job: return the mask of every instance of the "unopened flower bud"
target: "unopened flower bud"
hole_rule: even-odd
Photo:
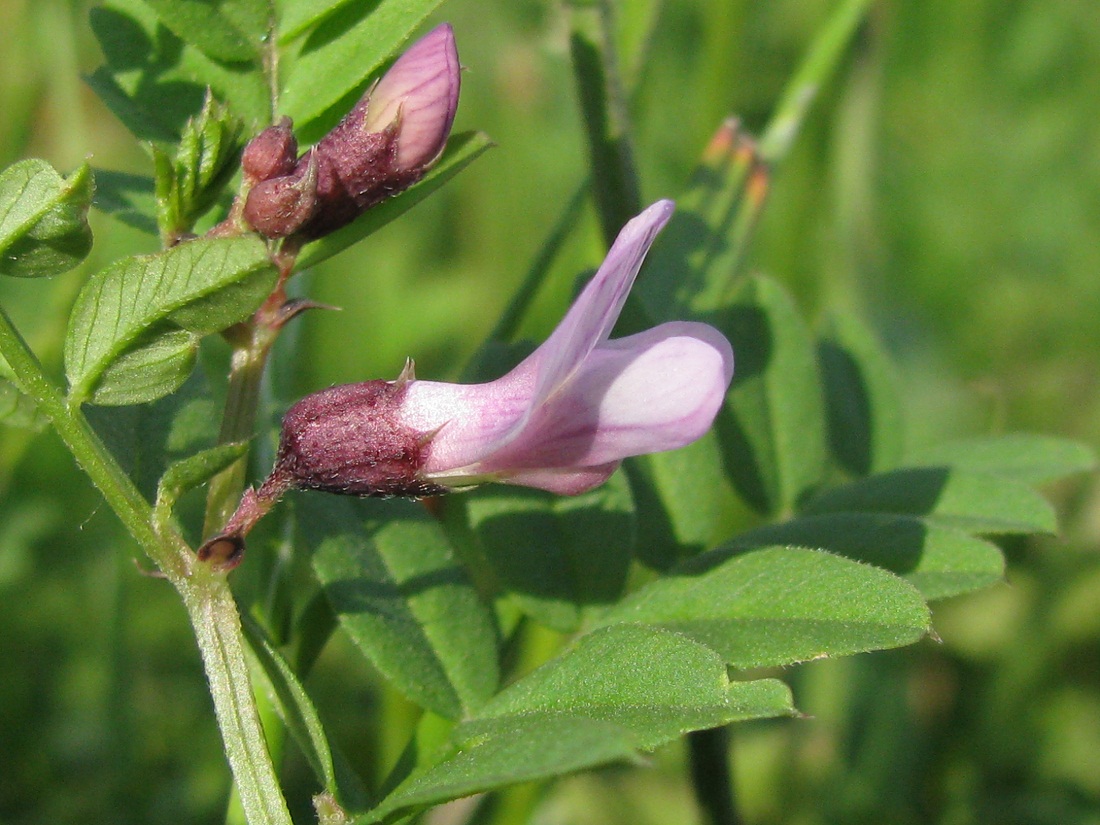
[[[443,152],[456,112],[460,83],[460,69],[452,28],[444,23],[420,39],[396,61],[387,73],[312,150],[318,165],[318,196],[320,203],[316,216],[302,231],[307,237],[321,237],[350,222],[368,208],[416,183]]]
[[[249,190],[243,212],[243,217],[252,228],[269,238],[282,238],[297,232],[316,214],[318,206],[317,187],[317,166],[311,155],[307,154],[302,165],[291,174],[260,181]]]
[[[298,144],[293,132],[291,119],[284,116],[279,123],[269,127],[258,134],[244,147],[241,160],[242,171],[251,184],[288,175],[294,171],[297,162]]]
[[[452,30],[445,24],[436,28],[403,54],[366,97],[366,106],[361,128],[367,132],[380,132],[395,124],[398,129],[396,164],[401,169],[421,168],[433,162],[442,152],[451,128],[457,107],[460,83],[460,68]]]

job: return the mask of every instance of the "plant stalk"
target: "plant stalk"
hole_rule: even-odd
[[[239,616],[225,575],[197,562],[192,551],[176,530],[154,530],[153,510],[99,438],[77,406],[70,406],[58,388],[47,378],[41,366],[4,311],[0,307],[0,353],[11,368],[22,391],[30,396],[49,420],[78,463],[144,551],[181,595],[196,634],[226,752],[250,825],[292,825],[265,742],[251,686]]]

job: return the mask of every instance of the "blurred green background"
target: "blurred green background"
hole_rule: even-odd
[[[913,446],[960,435],[1025,429],[1100,442],[1100,6],[1093,0],[890,0],[876,4],[850,58],[824,92],[775,185],[753,253],[753,266],[786,282],[809,317],[837,305],[859,310],[884,339],[901,368]],[[732,736],[737,791],[748,823],[1100,823],[1100,487],[1087,477],[1052,489],[1064,519],[1062,538],[1007,544],[1008,584],[935,607],[939,644],[801,667],[786,674],[808,719],[743,725]],[[221,822],[228,779],[205,685],[184,612],[167,584],[138,574],[132,547],[54,436],[4,429],[0,445],[0,822]],[[301,281],[312,297],[345,310],[307,315],[275,371],[274,392],[288,399],[334,382],[396,376],[406,355],[415,355],[421,377],[453,377],[483,339],[585,175],[586,154],[569,66],[567,14],[557,2],[450,0],[439,17],[453,22],[466,72],[456,130],[484,129],[498,145],[439,196]],[[666,4],[632,102],[645,200],[677,195],[709,135],[729,113],[758,130],[831,4],[822,0],[685,0]],[[101,62],[83,2],[0,0],[0,165],[36,155],[67,172],[91,154],[95,166],[148,174],[149,159],[80,80]],[[613,768],[562,782],[537,806],[538,823],[688,823],[696,820],[678,745],[661,751],[649,768]],[[63,318],[84,274],[120,255],[152,250],[157,241],[95,213],[96,247],[84,268],[46,283],[0,282],[0,299],[45,361],[59,374]],[[347,747],[362,765],[384,758],[395,743],[354,737],[377,700],[364,667],[335,646],[312,679],[323,707],[348,732]],[[523,332],[537,337],[552,325],[579,274],[600,259],[598,229],[588,209]]]

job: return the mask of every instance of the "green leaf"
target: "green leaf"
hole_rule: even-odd
[[[45,161],[30,159],[16,163],[0,173],[0,274],[23,277],[36,277],[54,275],[70,270],[83,260],[91,249],[92,237],[87,221],[87,213],[92,197],[94,186],[90,168],[86,163],[67,178],[63,178]]]
[[[282,112],[292,117],[304,140],[318,138],[339,120],[367,86],[368,80],[399,48],[431,11],[441,4],[442,0],[379,0],[374,3],[347,3],[325,19],[307,38],[292,69],[280,102]]]
[[[1041,484],[1066,476],[1095,469],[1097,465],[1096,455],[1088,446],[1071,440],[1046,435],[1018,433],[1001,436],[989,436],[944,443],[922,450],[911,459],[911,463],[920,466],[949,466],[960,470],[990,473],[1015,479],[1026,484]]]
[[[306,245],[296,261],[299,272],[335,255],[377,231],[409,210],[442,186],[493,145],[487,136],[478,132],[469,132],[451,136],[442,156],[425,177],[414,186],[398,195],[370,208],[352,223],[321,239]]]
[[[199,338],[248,318],[272,290],[278,276],[260,239],[242,238],[191,241],[157,254],[124,259],[92,276],[81,291],[74,306],[65,343],[65,361],[72,403],[91,402],[110,405],[138,403],[158,398],[177,388],[190,372]]]
[[[246,615],[242,616],[244,635],[255,663],[254,676],[259,676],[263,689],[323,787],[346,807],[358,807],[363,804],[366,794],[361,782],[342,757],[334,753],[319,714],[304,687],[290,666],[260,628]]]
[[[817,348],[828,413],[829,440],[833,455],[839,465],[853,475],[861,476],[894,468],[901,462],[904,446],[904,432],[900,388],[892,365],[872,333],[854,315],[834,313],[828,320]]]
[[[247,453],[248,447],[247,442],[234,442],[213,447],[172,463],[159,480],[154,513],[154,517],[159,527],[163,529],[168,523],[176,503],[184,493],[203,484]]]
[[[651,318],[658,322],[714,312],[722,306],[735,272],[734,268],[738,253],[734,248],[734,221],[745,195],[745,188],[758,172],[758,159],[752,139],[733,119],[721,126],[710,142],[685,191],[677,200],[677,209],[648,256],[646,271],[632,291],[640,300]]]
[[[634,458],[626,466],[636,501],[640,537],[636,553],[640,560],[652,568],[664,570],[686,558],[713,547],[731,534],[745,513],[745,508],[731,483],[723,462],[722,450],[716,432],[712,429],[695,442],[680,449]]]
[[[604,616],[601,624],[640,623],[656,625],[683,634],[718,651],[731,666],[741,668],[783,665],[818,658],[900,646],[917,641],[929,631],[929,610],[915,587],[888,572],[823,552],[789,548],[767,548],[731,558],[706,554],[686,564],[677,575],[657,580],[631,595]]]
[[[38,409],[34,401],[28,396],[19,390],[15,383],[5,376],[8,365],[0,358],[0,424],[37,431],[43,430],[49,421]]]
[[[294,39],[338,10],[354,0],[277,0],[279,28],[278,42],[284,43]]]
[[[610,16],[601,10],[576,7],[569,16],[571,27],[569,44],[573,70],[573,77],[588,142],[591,190],[606,246],[610,247],[623,226],[642,209],[639,181],[625,109],[625,94],[618,81],[616,60],[607,29]]]
[[[499,693],[472,721],[461,724],[454,734],[459,739],[493,727],[487,721],[593,719],[613,723],[633,733],[637,747],[649,751],[688,732],[749,719],[788,715],[794,712],[788,687],[775,679],[730,683],[723,659],[714,650],[680,634],[652,626],[626,624],[602,628],[581,638],[574,647]]]
[[[605,484],[580,496],[563,497],[529,489],[492,486],[473,491],[465,500],[470,525],[500,582],[511,592],[522,609],[544,624],[563,632],[576,631],[588,611],[617,601],[625,587],[635,539],[634,504],[624,475],[616,474]]]
[[[208,88],[251,128],[265,125],[271,121],[270,89],[264,73],[249,63],[228,64],[209,58],[196,48],[186,44],[161,23],[156,14],[142,0],[109,0],[89,11],[90,23],[105,56],[106,64],[85,79],[122,123],[140,139],[167,142],[178,142],[189,118],[202,109]]]
[[[365,501],[358,508],[349,500],[315,495],[304,498],[303,530],[308,543],[315,548],[312,564],[344,629],[375,666],[414,702],[452,720],[468,714],[496,691],[499,677],[496,629],[488,608],[480,601],[462,567],[457,563],[441,527],[416,503],[405,501]]]
[[[96,190],[93,205],[101,211],[132,227],[154,236],[158,234],[158,227],[154,217],[157,209],[153,178],[109,170],[95,169]]]
[[[182,40],[198,49],[210,59],[229,62],[244,61],[258,62],[262,40],[268,32],[269,19],[268,4],[265,0],[144,0],[156,12],[160,22]]]
[[[786,291],[774,280],[754,276],[738,289],[733,305],[715,319],[732,344],[736,360],[735,374],[728,398],[728,414],[720,416],[717,422],[732,479],[739,492],[754,507],[767,514],[788,513],[823,477],[826,454],[826,417],[813,342],[805,325]]]
[[[1028,486],[1013,479],[986,473],[976,473],[944,467],[902,469],[869,477],[822,493],[806,503],[803,511],[808,514],[838,512],[877,512],[926,516],[973,533],[986,534],[1056,533],[1057,519],[1052,507],[1043,497]]]
[[[375,809],[354,821],[359,825],[394,820],[400,814],[409,813],[439,803],[520,782],[549,778],[612,762],[636,759],[636,749],[632,734],[616,725],[595,720],[543,719],[532,720],[514,719],[493,724],[469,739],[454,753],[415,773],[402,783]]]
[[[983,588],[1003,580],[1004,560],[999,547],[956,528],[911,516],[876,513],[835,513],[802,517],[780,524],[765,526],[740,535],[706,558],[714,559],[769,545],[785,544],[824,550],[883,568],[900,575],[920,590],[926,600],[942,599]]]
[[[158,224],[163,237],[173,242],[192,229],[197,219],[210,210],[224,191],[226,185],[235,172],[242,141],[243,124],[224,106],[218,103],[208,94],[200,113],[187,121],[173,158],[158,147],[153,147],[156,175],[155,186]]]

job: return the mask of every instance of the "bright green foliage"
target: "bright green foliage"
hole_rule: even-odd
[[[270,3],[265,0],[222,0],[212,3],[201,0],[145,0],[155,10],[161,23],[183,41],[195,47],[210,59],[230,63],[259,61],[262,44],[273,25]]]
[[[159,398],[180,386],[190,373],[201,336],[219,331],[249,317],[274,287],[277,274],[262,243],[256,238],[190,241],[158,254],[125,259],[93,275],[81,291],[74,308],[66,339],[65,358],[71,401],[113,405],[141,403]]]
[[[119,120],[139,139],[170,143],[179,142],[189,118],[202,109],[208,89],[251,128],[258,128],[271,120],[270,88],[264,75],[259,57],[243,62],[227,62],[212,58],[194,45],[194,41],[205,41],[218,35],[191,27],[177,26],[187,39],[164,25],[160,17],[143,0],[111,0],[90,10],[90,22],[107,62],[87,78],[89,84]],[[226,15],[230,6],[243,9],[256,3],[243,2],[215,5],[203,2],[178,2],[199,14]],[[239,54],[251,47],[241,45]],[[165,6],[178,4],[165,0]]]
[[[729,393],[729,418],[720,418],[716,425],[726,451],[727,463],[738,491],[752,506],[769,515],[788,513],[822,480],[826,457],[826,418],[820,378],[812,339],[789,295],[777,282],[762,276],[746,280],[736,293],[732,304],[719,315],[720,326],[733,344],[736,361],[734,381]]]
[[[929,631],[929,611],[915,588],[888,572],[821,552],[792,548],[767,548],[729,559],[723,554],[704,554],[671,576],[660,579],[630,595],[601,619],[602,623],[643,622],[679,632],[716,649],[732,667],[744,669],[785,664],[912,643]]]
[[[691,730],[755,718],[790,715],[794,713],[788,688],[776,680],[729,682],[721,657],[708,647],[677,633],[641,625],[619,625],[603,628],[581,638],[574,647],[500,693],[473,717],[456,727],[441,759],[408,777],[364,822],[376,821],[399,810],[418,807],[501,786],[633,757],[638,749],[650,750]]]
[[[466,503],[470,526],[502,588],[511,593],[525,613],[562,632],[575,632],[587,612],[615,603],[623,593],[635,543],[635,509],[625,476],[617,474],[605,485],[576,497],[553,496],[539,491],[500,487],[475,491]]]
[[[981,437],[929,446],[910,458],[910,463],[920,466],[947,466],[965,471],[991,473],[1034,485],[1042,484],[1070,475],[1094,470],[1098,464],[1094,452],[1083,444],[1054,436],[1024,433]]]
[[[225,186],[236,171],[236,163],[242,144],[243,124],[208,94],[200,113],[187,121],[174,156],[159,147],[153,147],[157,220],[162,236],[172,242],[192,229],[196,220],[208,211],[222,194]]]
[[[803,510],[808,513],[851,512],[876,512],[923,516],[975,533],[1003,534],[1052,533],[1057,531],[1056,515],[1044,497],[1023,483],[1004,476],[942,467],[904,469],[878,475],[826,491],[808,502]]]
[[[466,78],[460,117],[481,129],[490,99],[503,118],[490,129],[509,149],[484,176],[456,176],[492,144],[481,131],[457,135],[420,183],[300,251],[292,267],[300,273],[371,237],[352,263],[291,282],[291,293],[325,301],[339,282],[356,339],[326,349],[313,334],[334,317],[319,312],[263,353],[240,344],[278,281],[272,255],[287,263],[298,252],[251,236],[183,241],[204,215],[223,218],[241,143],[282,113],[292,115],[303,146],[329,129],[442,3],[438,0],[106,0],[90,12],[104,63],[87,82],[153,157],[137,174],[96,169],[96,206],[166,243],[166,251],[103,264],[77,294],[63,348],[70,395],[50,408],[50,395],[0,361],[0,422],[36,427],[49,417],[92,436],[73,449],[80,464],[107,467],[133,536],[182,550],[190,615],[207,661],[243,640],[242,672],[215,668],[211,682],[224,712],[227,674],[236,678],[226,743],[271,769],[265,785],[245,770],[234,777],[271,804],[260,821],[281,823],[279,780],[297,819],[320,790],[344,807],[324,824],[390,822],[459,797],[537,782],[497,807],[492,796],[469,820],[492,824],[552,817],[529,809],[554,777],[640,756],[693,733],[752,719],[733,738],[746,822],[891,821],[866,800],[913,798],[901,822],[941,805],[945,819],[1011,820],[975,814],[955,796],[1001,794],[1034,761],[1041,793],[1012,813],[1046,823],[1088,819],[1057,807],[1064,774],[1095,790],[1089,727],[1097,712],[1088,667],[1097,581],[1084,575],[1065,596],[1051,588],[1074,562],[1023,540],[1056,531],[1055,509],[1034,486],[1096,468],[1088,447],[1044,435],[980,436],[905,453],[907,415],[941,403],[908,383],[931,360],[921,336],[960,307],[958,325],[1006,350],[1050,345],[1015,329],[1040,306],[1006,289],[993,301],[960,301],[961,250],[992,243],[1000,227],[966,223],[957,189],[925,189],[923,237],[880,208],[913,177],[945,174],[919,165],[957,124],[935,106],[916,105],[884,152],[871,113],[907,72],[883,62],[900,27],[870,25],[857,60],[839,61],[871,4],[850,0],[796,13],[766,4],[581,3],[564,18],[537,20],[531,4],[453,9]],[[616,336],[676,318],[710,322],[733,341],[736,378],[712,431],[682,450],[628,460],[607,485],[572,499],[498,485],[430,504],[289,494],[248,537],[247,557],[230,579],[194,560],[185,544],[200,535],[202,489],[241,471],[237,488],[269,467],[278,415],[296,395],[329,381],[373,378],[366,366],[394,347],[454,373],[488,328],[497,330],[468,375],[500,376],[493,357],[523,331],[550,329],[579,273],[600,260],[595,225],[607,236],[639,202],[668,194],[678,209],[652,250]],[[27,576],[30,611],[12,613],[13,639],[63,629],[95,656],[48,665],[74,705],[50,720],[56,729],[81,731],[76,757],[96,756],[106,792],[74,813],[53,805],[33,755],[59,747],[30,724],[11,749],[14,780],[50,800],[36,820],[97,821],[104,809],[151,822],[164,812],[139,810],[145,783],[215,787],[186,808],[222,820],[221,745],[193,754],[210,717],[199,674],[180,657],[176,626],[150,606],[149,583],[118,571],[103,547],[129,544],[93,517],[75,538],[52,497],[32,485],[50,471],[52,447],[21,461],[16,437],[0,453],[0,586]],[[87,164],[65,179],[42,161],[21,161],[0,175],[0,274],[50,276],[78,265],[92,245],[85,217],[94,186]],[[1096,271],[1051,254],[1040,213],[1063,217],[1044,179],[1027,170],[1021,223],[983,272],[1057,259],[1059,271]],[[1010,13],[976,53],[1000,53],[1046,101],[1058,36]],[[557,226],[500,324],[492,319],[532,227]],[[985,158],[1009,121],[1044,154],[1043,131],[976,108],[969,139]],[[934,625],[946,644],[790,670],[793,664],[915,644],[933,630],[928,603],[985,589],[988,593],[937,608]],[[37,677],[3,679],[2,723],[39,702]],[[946,296],[923,318],[895,311],[921,273]],[[904,387],[874,331],[832,305],[867,307],[903,360]],[[396,219],[455,179],[465,187],[423,210],[430,231]],[[223,392],[226,360],[252,356],[254,384]],[[537,188],[565,170],[578,195],[557,206]],[[253,688],[271,717],[240,735]],[[155,656],[129,663],[159,645],[184,664],[148,689],[165,667]],[[901,4],[903,18],[943,22],[934,5]],[[47,389],[59,353],[35,337]],[[1010,589],[999,540],[1025,560]],[[510,120],[539,128],[537,150],[522,147]],[[503,49],[495,40],[501,13],[522,36]],[[220,588],[222,613],[211,621],[201,587]],[[928,24],[927,61],[940,65],[939,26]],[[3,314],[0,342],[9,355],[22,345]],[[566,35],[572,35],[573,91],[562,80]],[[889,223],[872,245],[862,235],[869,215]],[[97,621],[83,621],[82,593],[95,589]],[[582,117],[596,167],[580,168]],[[768,215],[763,252],[749,247],[762,212]],[[73,512],[95,512],[81,481]],[[871,275],[888,300],[856,293]],[[168,767],[162,741],[186,743]],[[714,135],[696,163],[684,148]],[[672,748],[653,759],[663,771],[680,757]],[[1078,386],[1091,384],[1090,366],[1073,364]],[[130,168],[91,145],[102,166]],[[97,261],[120,255],[111,236]],[[559,115],[572,94],[583,111]],[[458,322],[465,306],[486,312]],[[796,703],[816,720],[794,720]]]
[[[81,262],[91,249],[92,237],[87,221],[87,214],[94,187],[90,168],[85,164],[67,178],[62,178],[49,164],[39,160],[24,160],[0,172],[0,274],[23,277],[39,277],[68,271]]]
[[[948,525],[912,516],[865,512],[842,512],[829,514],[805,516],[781,523],[758,528],[739,535],[709,558],[720,558],[722,553],[738,553],[768,545],[782,544],[821,549],[892,571],[916,586],[926,600],[942,599],[989,586],[1002,580],[1004,561],[999,549],[989,542]]]
[[[575,645],[544,666],[511,685],[455,731],[455,741],[475,739],[492,728],[492,724],[524,721],[594,719],[614,723],[630,732],[638,749],[651,750],[688,732],[754,718],[793,714],[789,690],[778,680],[729,681],[722,657],[714,650],[682,634],[642,624],[622,624],[601,628],[581,638]]]
[[[870,331],[854,315],[835,313],[829,317],[818,344],[818,356],[827,406],[829,439],[832,455],[838,465],[852,475],[859,476],[894,468],[902,461],[905,434],[901,392],[893,366]]]
[[[415,702],[446,718],[460,718],[484,703],[496,688],[499,680],[496,630],[488,609],[480,602],[464,570],[457,562],[441,527],[413,502],[373,503],[363,512],[345,500],[328,501],[316,496],[308,498],[302,521],[307,543],[315,548],[312,564],[344,629],[376,667]]]

